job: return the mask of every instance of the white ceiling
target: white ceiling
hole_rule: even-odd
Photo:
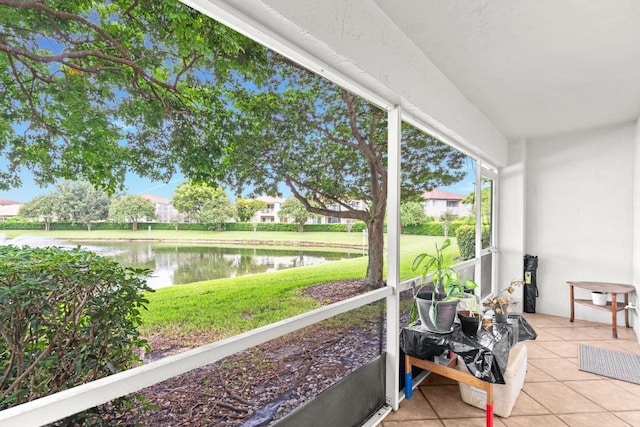
[[[508,138],[535,138],[631,121],[640,117],[640,0],[540,0],[536,1],[514,0],[373,0],[395,24],[486,117]]]

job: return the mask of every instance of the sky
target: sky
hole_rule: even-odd
[[[167,183],[154,181],[131,174],[127,174],[125,181],[125,193],[137,195],[143,193],[147,193],[163,197],[170,200],[175,190],[185,179],[183,175],[177,174]],[[45,194],[51,193],[55,191],[55,186],[51,185],[47,187],[41,188],[33,181],[32,176],[29,172],[23,172],[21,176],[23,183],[22,187],[11,189],[7,191],[0,190],[0,198],[8,199],[23,203],[31,201],[34,197]],[[438,188],[443,190],[463,195],[467,195],[474,191],[475,173],[468,173],[467,177],[460,182],[450,186]],[[285,186],[279,187],[285,198],[291,197]],[[233,202],[236,198],[230,194],[228,194]]]
[[[174,176],[169,183],[158,182],[143,178],[133,174],[127,174],[125,181],[125,193],[137,195],[144,193],[148,193],[170,199],[178,185],[185,181],[184,176],[179,174]],[[56,187],[52,185],[43,188],[38,186],[33,180],[31,174],[24,171],[21,175],[24,184],[19,188],[15,188],[6,191],[0,190],[0,198],[4,198],[24,203],[28,202],[37,196],[54,192]]]

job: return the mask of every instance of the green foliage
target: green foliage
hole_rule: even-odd
[[[149,291],[144,278],[150,271],[123,267],[114,262],[78,248],[68,252],[57,248],[19,248],[11,246],[1,246],[0,251],[0,369],[4,374],[0,380],[1,410],[128,369],[140,362],[135,350],[147,344],[139,335],[138,327],[141,323],[141,312],[148,302],[139,291]],[[144,408],[133,404],[129,397],[112,402],[116,411],[137,411]],[[75,418],[96,425],[102,420],[95,408]]]
[[[305,224],[304,229],[307,232],[361,232],[366,229],[366,223],[359,221],[352,224]]]
[[[19,215],[27,219],[41,219],[45,224],[45,229],[49,230],[51,221],[55,218],[57,212],[58,198],[53,194],[48,194],[46,195],[41,195],[36,197],[29,202],[23,205],[20,209]]]
[[[461,257],[464,261],[475,257],[475,226],[471,225],[464,225],[457,228],[456,235]],[[481,229],[482,231],[482,241],[483,247],[488,247],[490,242],[490,228],[483,225]]]
[[[422,278],[422,287],[429,283],[433,283],[434,291],[432,294],[432,300],[437,301],[436,293],[444,292],[444,301],[465,298],[465,290],[475,289],[477,285],[473,280],[469,279],[462,283],[459,273],[449,266],[445,265],[446,261],[443,253],[447,248],[451,246],[451,239],[446,239],[439,248],[435,243],[436,255],[432,255],[428,253],[422,253],[416,256],[411,267],[412,271],[419,270]],[[435,325],[437,313],[437,304],[432,304],[429,309],[429,318]],[[414,322],[416,315],[416,308],[412,309],[410,322]],[[431,281],[427,283],[427,277],[431,272]]]
[[[236,212],[236,217],[239,222],[249,222],[253,217],[257,211],[267,208],[267,203],[261,200],[255,199],[243,199],[238,197],[235,204]]]
[[[419,225],[425,221],[426,217],[424,210],[424,206],[422,202],[410,201],[401,203],[400,208],[400,219],[402,227]]]
[[[90,231],[93,221],[107,220],[110,201],[108,195],[104,191],[94,188],[93,185],[85,181],[76,182],[68,181],[63,181],[56,185],[56,191],[53,196],[56,198],[55,215],[59,220],[68,220],[85,224]]]
[[[152,219],[156,217],[154,204],[149,200],[137,195],[128,195],[121,198],[117,199],[112,202],[109,209],[109,217],[118,221],[128,221],[132,223],[132,228],[135,232],[138,228],[138,219],[141,218]]]
[[[442,225],[437,222],[425,222],[418,225],[411,225],[402,227],[402,234],[420,235],[439,236],[443,236],[443,232]]]
[[[205,203],[215,198],[216,194],[215,188],[205,183],[195,183],[188,181],[179,185],[174,192],[171,202],[175,209],[189,218],[193,220],[199,220],[200,213]]]
[[[298,226],[295,224],[284,223],[268,222],[260,222],[262,223],[257,223],[257,227],[256,231],[298,231]]]
[[[456,232],[456,236],[462,260],[466,260],[473,259],[475,256],[475,226],[465,225],[458,228]]]
[[[454,214],[449,211],[442,212],[439,218],[442,225],[444,237],[448,237],[453,222],[458,216]]]
[[[62,181],[56,187],[56,192],[35,197],[32,201],[23,205],[20,211],[20,215],[25,218],[42,220],[45,225],[45,229],[49,231],[51,222],[55,219],[65,221],[70,221],[83,224],[90,230],[93,222],[107,219],[110,200],[104,191],[96,189],[89,183],[85,181],[78,182]]]
[[[45,230],[43,223],[39,222],[35,222],[21,221],[17,222],[11,221],[0,221],[0,230]]]
[[[294,198],[288,198],[281,206],[278,215],[282,218],[287,218],[292,219],[294,223],[298,225],[298,231],[303,233],[305,224],[309,219],[316,215],[311,214],[300,201]]]
[[[0,5],[0,30],[4,47],[0,52],[0,79],[3,83],[0,98],[4,117],[0,124],[0,145],[10,166],[0,170],[0,189],[20,185],[20,167],[33,171],[37,183],[55,182],[58,178],[85,179],[111,191],[121,188],[126,172],[132,172],[156,179],[167,179],[176,172],[176,163],[185,171],[195,169],[214,174],[220,151],[219,143],[227,132],[228,104],[221,92],[234,78],[253,70],[256,79],[260,78],[259,69],[266,56],[265,48],[176,0],[134,2],[118,0],[103,2],[88,0],[54,0],[31,2],[1,0]]]
[[[216,224],[216,228],[219,232],[222,227],[222,223],[228,220],[233,216],[235,212],[234,208],[225,192],[220,186],[214,189],[212,197],[208,200],[206,200],[202,206],[198,217],[201,222]]]

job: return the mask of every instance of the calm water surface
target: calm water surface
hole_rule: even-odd
[[[203,244],[189,245],[158,243],[124,242],[112,242],[104,243],[88,242],[81,245],[109,257],[124,265],[153,270],[152,276],[148,278],[148,285],[155,289],[168,286],[222,278],[226,278],[318,264],[349,258],[361,257],[362,253],[350,253],[301,249],[263,249],[251,247],[223,247]]]

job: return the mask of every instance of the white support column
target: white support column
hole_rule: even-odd
[[[400,171],[401,141],[401,108],[397,106],[388,112],[388,135],[387,210],[387,285],[395,290],[387,299],[387,313],[386,328],[387,332],[385,398],[386,402],[394,410],[398,410],[399,398],[398,394],[399,386],[399,312],[400,308],[398,287],[399,281],[400,219]]]
[[[632,225],[633,231],[632,258],[631,256],[632,268],[632,277],[633,283],[636,288],[635,305],[638,306],[640,302],[638,295],[640,291],[640,117],[636,122],[635,132],[634,151],[633,182],[633,220]],[[639,317],[640,313],[637,309],[635,310],[630,310],[631,321],[636,333],[636,336],[640,338],[640,321]]]
[[[482,221],[481,212],[482,178],[482,162],[478,160],[476,161],[475,194],[475,253],[475,257],[478,261],[475,267],[475,280],[478,284],[480,288],[480,294],[483,287],[482,281],[481,256],[482,246],[481,233]]]

